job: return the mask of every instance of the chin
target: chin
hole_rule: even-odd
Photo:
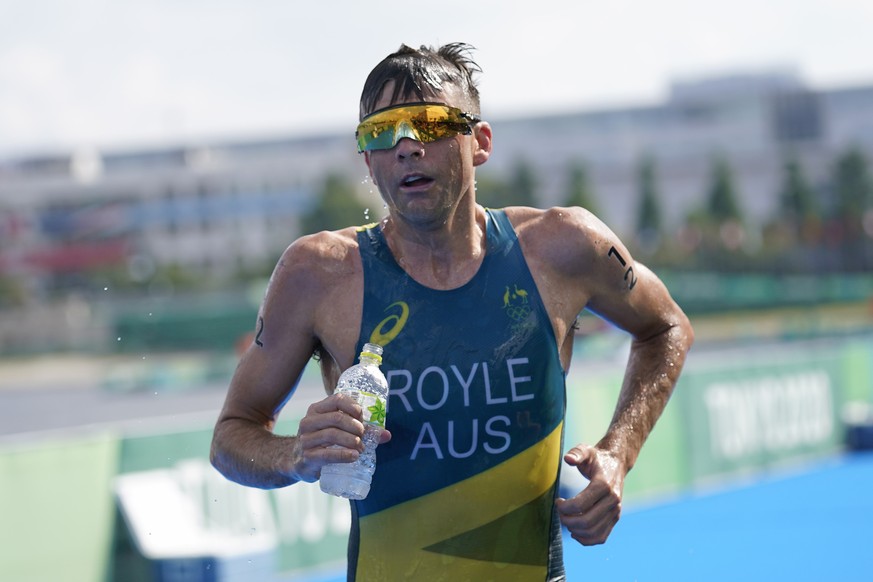
[[[448,213],[444,211],[436,210],[431,212],[415,211],[408,211],[400,214],[400,217],[406,222],[420,228],[431,230],[439,228],[446,224],[448,217]]]

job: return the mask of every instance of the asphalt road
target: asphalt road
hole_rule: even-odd
[[[135,361],[77,356],[58,356],[28,360],[0,361],[0,440],[25,440],[46,432],[98,428],[118,429],[126,432],[153,431],[157,428],[210,426],[215,422],[223,402],[229,378],[205,380],[203,369],[215,362],[205,358],[186,355],[153,359],[147,366]],[[288,407],[304,407],[322,395],[316,376],[305,376]]]
[[[141,392],[135,393],[108,393],[99,389],[69,389],[7,390],[0,392],[0,435],[17,435],[95,426],[128,429],[165,424],[184,423],[188,425],[214,422],[222,404],[225,388],[220,386],[198,388],[180,393]]]

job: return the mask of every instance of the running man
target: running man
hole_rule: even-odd
[[[377,65],[367,78],[361,98],[357,145],[387,207],[387,216],[375,224],[304,236],[291,244],[278,262],[259,313],[255,338],[241,359],[216,426],[211,461],[227,478],[252,487],[270,488],[317,480],[324,464],[355,461],[362,449],[361,407],[333,392],[339,373],[353,364],[365,341],[383,345],[383,367],[390,384],[387,421],[370,495],[353,503],[348,558],[349,580],[563,580],[561,524],[583,545],[604,543],[619,518],[624,480],[672,392],[694,337],[690,323],[660,280],[633,257],[607,226],[583,208],[484,208],[476,202],[475,172],[492,154],[492,128],[480,116],[479,96],[473,76],[480,71],[465,44],[449,44],[438,49],[402,47]],[[621,391],[609,429],[597,444],[577,444],[563,454],[565,378],[570,366],[576,318],[586,308],[629,333],[633,341]],[[295,436],[278,436],[271,429],[312,355],[319,360],[327,396],[310,406]],[[562,458],[567,470],[579,470],[591,483],[571,499],[557,498]]]

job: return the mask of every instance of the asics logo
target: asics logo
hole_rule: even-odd
[[[409,308],[406,302],[398,301],[388,306],[385,311],[395,310],[395,312],[383,319],[376,327],[370,337],[370,343],[374,343],[384,347],[391,341],[397,337],[407,322],[409,314]]]

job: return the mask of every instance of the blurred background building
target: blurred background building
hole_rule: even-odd
[[[493,120],[496,152],[479,174],[479,196],[486,204],[587,205],[632,244],[639,259],[680,273],[694,270],[787,273],[868,272],[873,266],[873,196],[867,162],[873,154],[873,85],[823,90],[805,86],[791,70],[676,81],[664,104],[537,117]],[[265,277],[287,243],[309,230],[369,222],[381,216],[381,203],[355,151],[351,131],[343,134],[241,142],[202,143],[139,151],[81,151],[3,160],[0,171],[0,352],[25,352],[50,347],[81,348],[77,340],[104,346],[113,332],[110,321],[103,321],[104,333],[85,319],[76,299],[102,295],[100,305],[111,306],[131,297],[174,294],[182,302],[186,291],[245,295],[247,282]],[[335,217],[325,203],[348,192],[346,214]],[[61,318],[44,312],[50,304],[61,305]],[[35,321],[52,321],[55,325],[28,323],[19,319],[29,312]],[[64,334],[64,322],[89,326]]]

